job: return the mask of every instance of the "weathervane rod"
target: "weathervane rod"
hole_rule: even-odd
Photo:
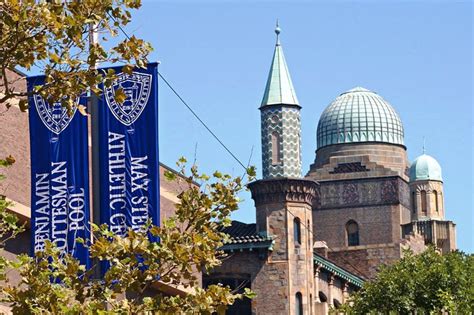
[[[277,17],[276,24],[275,32],[277,36],[277,40],[276,45],[279,46],[280,44],[279,35],[281,31],[280,27],[279,26],[279,21]]]

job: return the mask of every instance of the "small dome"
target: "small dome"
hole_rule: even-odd
[[[414,160],[410,167],[409,172],[410,181],[412,182],[420,180],[433,180],[442,181],[442,174],[441,167],[437,161],[432,157],[428,155],[424,154]]]
[[[343,93],[332,102],[323,112],[319,121],[317,131],[317,145],[318,149],[322,147],[334,144],[364,142],[382,142],[401,145],[404,145],[404,135],[403,126],[398,115],[390,104],[377,94],[362,87],[357,87]]]

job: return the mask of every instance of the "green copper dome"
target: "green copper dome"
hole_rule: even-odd
[[[409,172],[410,182],[421,180],[433,180],[442,181],[442,175],[441,168],[438,162],[432,157],[428,155],[424,154],[414,160],[410,167]]]
[[[381,142],[402,145],[404,145],[404,132],[402,123],[398,115],[390,104],[377,94],[361,87],[360,86],[343,93],[338,97],[324,110],[319,121],[317,131],[317,145],[318,149],[322,147],[335,144],[365,142]]]

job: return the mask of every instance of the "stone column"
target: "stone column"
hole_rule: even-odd
[[[348,287],[349,285],[347,281],[344,281],[342,284],[342,303],[344,304],[347,300],[349,296],[348,291]]]
[[[432,199],[433,193],[431,187],[427,183],[426,196],[427,215],[430,219],[431,218],[433,214],[432,211]]]
[[[448,252],[456,249],[456,231],[455,226],[451,221],[448,226],[449,236],[449,247]]]
[[[334,299],[333,296],[334,283],[335,275],[331,273],[329,276],[328,281],[328,304],[331,308],[332,307],[334,306],[333,299]]]
[[[422,209],[421,196],[421,192],[416,189],[416,220],[419,220],[422,215]]]
[[[319,266],[315,268],[314,274],[314,292],[315,296],[314,299],[314,303],[319,303],[321,302],[319,296],[319,282],[320,268]]]
[[[440,214],[442,219],[446,218],[445,217],[444,199],[444,192],[442,189],[439,194],[440,200],[439,199],[440,203],[439,202],[440,210]]]

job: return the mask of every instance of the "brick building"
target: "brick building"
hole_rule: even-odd
[[[420,253],[429,244],[434,244],[442,253],[455,249],[455,224],[445,219],[443,184],[441,168],[434,158],[424,154],[410,164],[407,157],[402,122],[392,106],[380,96],[366,89],[358,87],[341,94],[324,111],[318,123],[316,157],[307,174],[302,177],[300,105],[296,95],[278,36],[281,31],[277,28],[277,41],[261,107],[262,160],[263,178],[249,185],[255,203],[256,223],[250,224],[235,221],[225,231],[232,237],[222,248],[228,255],[222,265],[203,277],[203,285],[222,283],[238,290],[248,287],[257,293],[256,299],[238,302],[229,308],[228,314],[327,314],[330,308],[344,303],[349,295],[360,288],[364,280],[372,278],[381,264],[390,263],[400,259],[406,247]],[[14,202],[13,209],[24,220],[29,221],[30,185],[29,138],[27,116],[14,107],[6,112],[0,103],[0,156],[11,154],[17,158],[17,163],[6,171],[7,180],[0,183],[0,193]],[[168,182],[161,182],[160,187],[161,216],[167,216],[173,212],[179,188]],[[28,251],[30,237],[26,234],[7,249],[7,255]],[[12,80],[17,81],[18,89],[24,88],[24,80],[17,80],[23,75],[11,72]],[[160,288],[169,290],[170,294],[180,294],[179,288]],[[160,173],[168,167],[161,165]]]
[[[219,282],[241,289],[247,286],[258,294],[255,299],[237,303],[229,310],[228,314],[327,314],[331,307],[337,307],[346,301],[351,292],[360,288],[364,280],[373,278],[381,264],[389,264],[401,258],[406,247],[416,252],[422,252],[428,244],[434,244],[443,253],[456,249],[455,224],[444,219],[443,183],[441,168],[435,159],[425,154],[409,164],[402,122],[393,107],[379,95],[361,87],[357,87],[341,94],[323,112],[318,123],[316,157],[304,178],[301,171],[301,143],[300,106],[292,83],[279,38],[280,29],[276,27],[277,41],[262,103],[260,104],[263,178],[249,185],[256,208],[256,224],[246,224],[235,221],[226,231],[232,238],[223,248],[229,255],[220,267],[204,277],[204,285]]]

